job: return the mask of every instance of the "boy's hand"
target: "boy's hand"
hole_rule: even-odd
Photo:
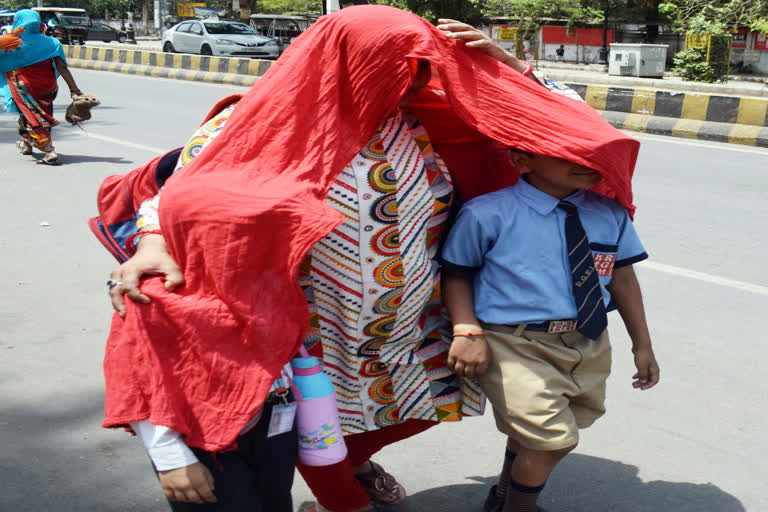
[[[448,356],[447,363],[448,368],[458,375],[464,377],[475,378],[482,375],[487,371],[489,360],[489,348],[484,336],[454,336]]]
[[[645,390],[654,386],[659,382],[660,376],[660,370],[653,351],[650,347],[634,350],[634,357],[635,365],[638,371],[633,376],[633,387]]]
[[[216,503],[217,499],[213,493],[214,487],[214,479],[208,468],[199,462],[197,462],[188,466],[171,470],[158,472],[158,478],[161,486],[168,500],[173,501],[201,504]]]

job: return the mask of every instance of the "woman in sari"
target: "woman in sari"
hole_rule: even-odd
[[[615,131],[589,129],[608,126],[590,107],[552,93],[525,77],[530,67],[504,55],[488,56],[452,40],[421,18],[389,7],[360,5],[323,18],[299,38],[249,93],[204,124],[181,152],[175,172],[158,197],[146,197],[139,220],[141,231],[135,257],[113,272],[109,290],[119,315],[114,316],[105,363],[108,402],[105,427],[132,425],[139,431],[149,424],[170,428],[186,443],[216,453],[232,443],[301,343],[323,358],[325,369],[335,386],[349,457],[332,467],[298,467],[319,502],[317,509],[335,512],[373,511],[375,503],[396,503],[406,497],[402,485],[369,458],[379,449],[439,424],[482,413],[484,400],[473,381],[457,377],[445,364],[451,336],[440,299],[438,248],[457,194],[464,200],[514,183],[517,178],[503,148],[509,147],[587,162],[601,169],[616,168],[606,181],[606,194],[629,201],[628,180],[636,153],[635,142]],[[203,408],[193,400],[184,400],[184,411],[169,411],[165,394],[153,405],[149,375],[163,375],[162,382],[191,374],[208,389],[215,373],[218,386]],[[211,496],[210,482],[227,475],[198,465],[206,478],[180,478],[164,487],[168,496]],[[152,347],[151,367],[127,383],[119,379],[150,363],[135,352],[137,346]],[[138,276],[156,272],[167,278],[144,280],[138,292]],[[217,417],[209,418],[210,400],[216,402]],[[135,300],[121,302],[123,292]]]
[[[44,35],[44,27],[38,12],[28,9],[24,9],[17,12],[14,17],[13,31],[7,35],[0,37],[0,98],[3,110],[19,113],[19,134],[22,139],[15,144],[22,155],[31,155],[34,147],[44,153],[44,157],[36,162],[40,164],[56,165],[60,162],[52,142],[51,129],[59,123],[53,116],[53,104],[58,92],[57,77],[61,75],[68,87],[73,99],[82,94],[68,68],[63,48],[60,42],[54,38]]]

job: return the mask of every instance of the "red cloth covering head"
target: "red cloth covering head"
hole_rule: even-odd
[[[159,214],[169,251],[182,268],[187,283],[179,293],[167,293],[158,278],[147,281],[141,289],[153,299],[150,305],[127,304],[125,320],[114,316],[105,363],[107,394],[105,427],[146,419],[184,433],[187,444],[213,451],[227,449],[264,399],[281,367],[295,354],[307,328],[307,306],[297,282],[299,264],[311,246],[343,220],[324,201],[334,179],[395,109],[412,82],[416,60],[430,61],[435,81],[408,105],[428,130],[465,198],[515,181],[499,174],[506,167],[496,148],[497,144],[574,161],[596,169],[605,177],[602,192],[631,209],[631,179],[639,144],[608,125],[593,109],[582,103],[552,93],[490,57],[450,39],[426,21],[410,13],[384,6],[357,6],[323,17],[293,43],[269,71],[242,99],[223,130],[182,172],[165,183]]]

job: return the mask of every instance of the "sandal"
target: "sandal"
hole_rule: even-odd
[[[372,501],[383,504],[389,505],[401,502],[407,495],[405,489],[392,475],[387,473],[381,466],[370,460],[371,470],[367,472],[357,473],[355,477],[366,491]]]
[[[318,502],[304,502],[299,508],[299,512],[330,512],[319,504]],[[357,509],[351,512],[374,512],[377,510],[371,505],[360,509]]]
[[[23,141],[16,141],[16,146],[19,150],[22,155],[31,155],[33,152],[32,146],[29,144]]]
[[[61,163],[57,155],[46,154],[43,158],[36,161],[37,164],[50,165],[54,166],[62,164]]]

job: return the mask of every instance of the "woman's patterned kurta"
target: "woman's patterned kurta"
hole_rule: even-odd
[[[346,220],[313,246],[301,267],[300,278],[310,309],[310,328],[305,343],[309,348],[322,341],[324,367],[336,390],[342,426],[346,434],[372,430],[413,418],[441,421],[459,421],[463,415],[481,415],[485,400],[475,382],[459,378],[445,366],[451,330],[441,304],[438,252],[453,196],[450,174],[432,147],[424,128],[410,115],[400,112],[386,120],[379,131],[345,168],[328,191],[327,203],[342,214]],[[231,113],[231,107],[201,127],[182,152],[177,172],[218,134]],[[157,223],[157,198],[143,204],[141,225]]]

